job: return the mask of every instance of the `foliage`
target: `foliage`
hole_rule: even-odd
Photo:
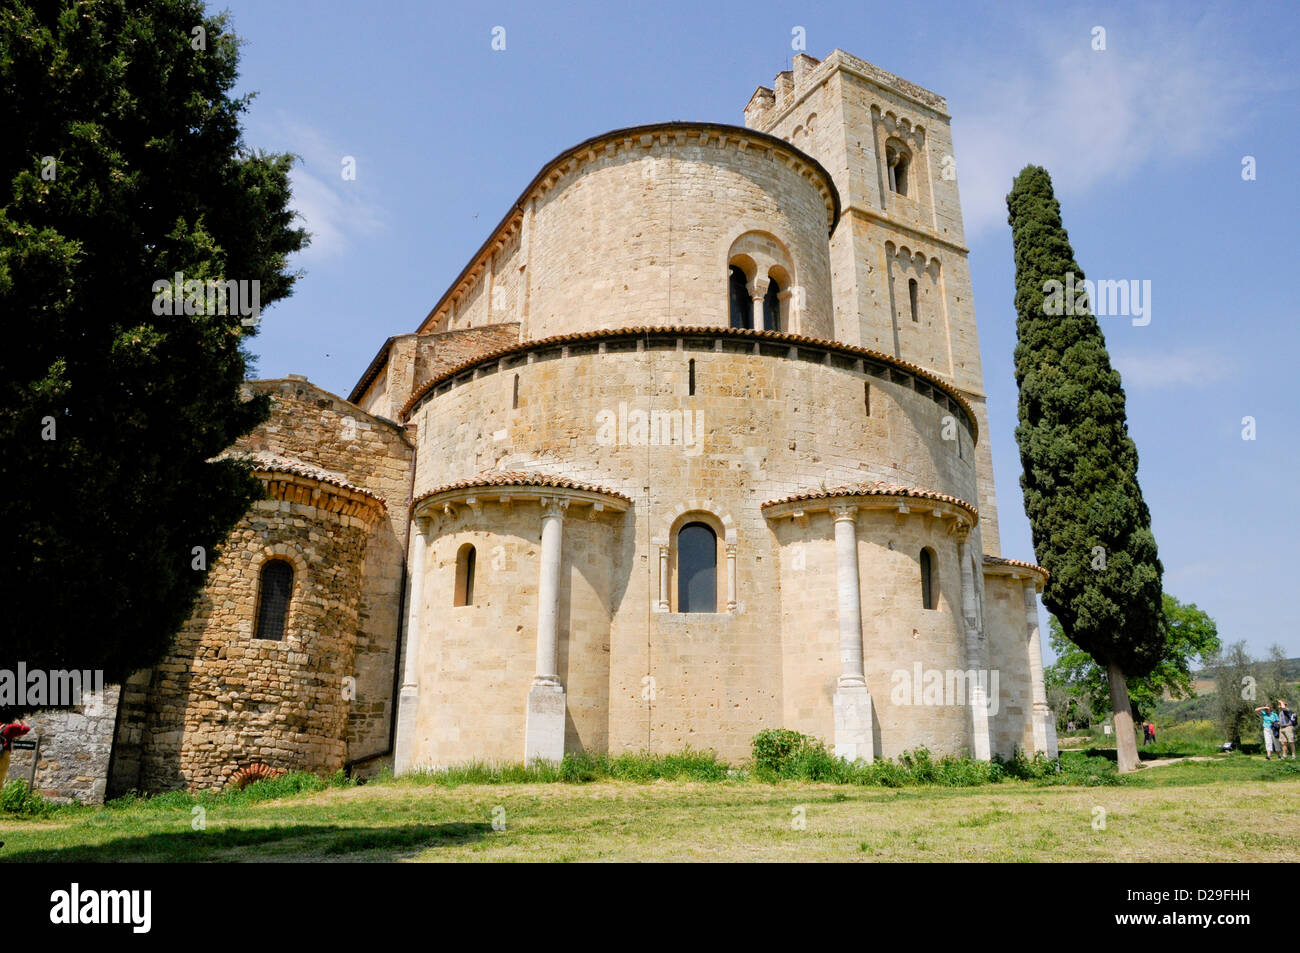
[[[1163,593],[1162,600],[1164,617],[1165,646],[1158,664],[1148,676],[1129,678],[1127,683],[1132,706],[1143,717],[1151,717],[1166,694],[1176,700],[1192,696],[1191,667],[1193,658],[1202,663],[1219,655],[1221,645],[1213,619],[1194,604],[1184,604],[1168,593]],[[1105,711],[1109,706],[1109,688],[1106,671],[1088,654],[1066,638],[1058,620],[1054,616],[1049,619],[1049,642],[1058,660],[1044,672],[1050,695],[1055,687],[1057,699],[1064,689],[1066,705],[1058,709],[1058,727],[1072,718],[1084,727],[1092,722],[1092,711]]]
[[[48,816],[58,810],[58,806],[35,792],[29,792],[27,782],[20,780],[12,780],[0,787],[0,814],[9,817],[15,816],[37,818]]]
[[[1257,695],[1253,688],[1254,677],[1251,673],[1253,662],[1248,652],[1244,641],[1238,641],[1229,647],[1226,653],[1212,661],[1217,687],[1217,721],[1226,739],[1238,746],[1242,743],[1243,731],[1250,731],[1256,718],[1254,711]]]
[[[1081,283],[1085,275],[1076,263],[1046,169],[1028,165],[1017,177],[1007,198],[1016,266],[1017,343],[1014,357],[1019,396],[1017,436],[1023,470],[1021,483],[1037,561],[1051,572],[1043,592],[1043,604],[1059,619],[1068,638],[1102,664],[1116,663],[1126,676],[1146,676],[1159,664],[1166,641],[1161,600],[1161,567],[1147,509],[1137,481],[1137,450],[1127,431],[1125,397],[1118,372],[1110,364],[1101,329],[1086,300],[1070,302],[1062,314],[1048,314],[1049,281]]]
[[[209,460],[266,418],[267,401],[240,397],[247,366],[246,337],[256,331],[237,306],[184,315],[156,314],[155,283],[173,279],[259,282],[261,309],[290,294],[295,279],[285,261],[307,238],[293,223],[288,175],[292,156],[250,152],[241,138],[240,117],[249,100],[230,96],[237,77],[237,42],[222,16],[207,16],[201,0],[13,0],[0,22],[0,311],[12,333],[0,353],[0,477],[7,487],[0,509],[7,536],[0,573],[7,616],[0,668],[100,669],[109,684],[157,661],[188,614],[224,538],[262,489],[244,465]]]

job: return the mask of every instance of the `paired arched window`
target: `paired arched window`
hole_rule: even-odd
[[[735,265],[730,266],[729,281],[730,327],[734,328],[753,329],[753,307],[751,298],[748,288],[748,280],[743,270]]]
[[[292,594],[294,570],[288,560],[272,559],[263,564],[259,577],[255,638],[280,641],[284,638],[288,609]]]
[[[929,610],[936,609],[938,604],[938,581],[933,550],[924,547],[920,552],[920,567],[922,600],[923,608]]]
[[[906,196],[908,192],[910,164],[910,156],[906,150],[900,146],[888,146],[886,152],[889,186],[890,190],[900,195]]]
[[[717,536],[713,529],[703,522],[690,522],[682,526],[677,535],[677,573],[678,589],[677,612],[715,613],[717,609]]]
[[[457,555],[454,606],[459,607],[474,605],[474,594],[476,563],[476,549],[472,544],[466,543],[459,548]]]

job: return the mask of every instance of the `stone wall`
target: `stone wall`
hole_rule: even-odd
[[[351,693],[346,678],[356,678],[363,563],[374,518],[336,514],[317,505],[274,499],[256,503],[230,536],[190,619],[182,628],[168,657],[154,669],[144,732],[139,786],[148,791],[221,786],[238,770],[258,761],[274,768],[333,772],[346,761]],[[292,564],[295,576],[283,640],[255,639],[259,576],[266,561],[282,558]]]
[[[33,790],[46,797],[63,802],[101,803],[105,797],[119,697],[119,686],[105,686],[102,697],[89,699],[87,705],[66,709],[51,709],[35,713],[24,720],[33,728],[24,740],[40,739],[39,751],[16,749],[12,752],[8,780],[27,780],[31,775],[33,756],[39,754]]]

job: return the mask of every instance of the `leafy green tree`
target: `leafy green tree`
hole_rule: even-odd
[[[1131,704],[1147,718],[1166,695],[1173,699],[1189,698],[1192,694],[1192,664],[1203,665],[1218,656],[1222,646],[1213,619],[1194,604],[1184,604],[1168,593],[1163,593],[1162,599],[1165,622],[1165,647],[1159,662],[1149,675],[1127,680]],[[1110,690],[1106,671],[1086,652],[1066,639],[1058,620],[1054,616],[1049,619],[1049,642],[1058,659],[1045,673],[1046,683],[1063,685],[1074,699],[1086,698],[1091,708],[1103,711],[1107,706]]]
[[[1226,738],[1236,746],[1241,745],[1243,730],[1250,730],[1259,724],[1253,708],[1263,704],[1253,673],[1254,661],[1248,653],[1245,641],[1238,641],[1230,646],[1224,654],[1209,661],[1207,668],[1212,669],[1215,676],[1218,723]]]
[[[247,336],[255,332],[254,287],[261,309],[289,294],[296,276],[285,263],[307,238],[294,224],[288,177],[292,156],[254,153],[243,144],[239,120],[249,100],[230,96],[237,76],[237,42],[222,16],[208,16],[200,0],[8,0],[0,11],[0,309],[9,333],[0,354],[0,475],[6,487],[0,506],[6,537],[0,570],[5,618],[0,668],[102,669],[110,682],[158,661],[191,608],[222,540],[261,491],[257,480],[239,463],[207,461],[266,418],[266,399],[241,399]],[[185,282],[245,281],[240,301],[209,299],[203,285],[182,285],[184,305],[157,290],[179,272]]]
[[[1137,450],[1127,431],[1125,400],[1119,374],[1110,364],[1103,336],[1085,295],[1072,292],[1085,278],[1074,257],[1047,171],[1030,165],[1018,175],[1007,198],[1016,266],[1017,341],[1014,367],[1019,391],[1017,438],[1023,470],[1021,483],[1037,559],[1051,574],[1043,592],[1043,603],[1060,621],[1065,635],[1107,670],[1117,741],[1119,771],[1133,771],[1139,764],[1126,678],[1148,676],[1159,662],[1165,643],[1161,597],[1161,567],[1147,509],[1137,481]]]

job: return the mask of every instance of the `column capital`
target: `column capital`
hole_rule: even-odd
[[[836,522],[849,521],[856,522],[858,507],[852,504],[834,504],[829,507],[829,511],[833,518]]]
[[[540,501],[543,519],[554,517],[563,518],[570,504],[570,500],[565,497],[542,497]]]

